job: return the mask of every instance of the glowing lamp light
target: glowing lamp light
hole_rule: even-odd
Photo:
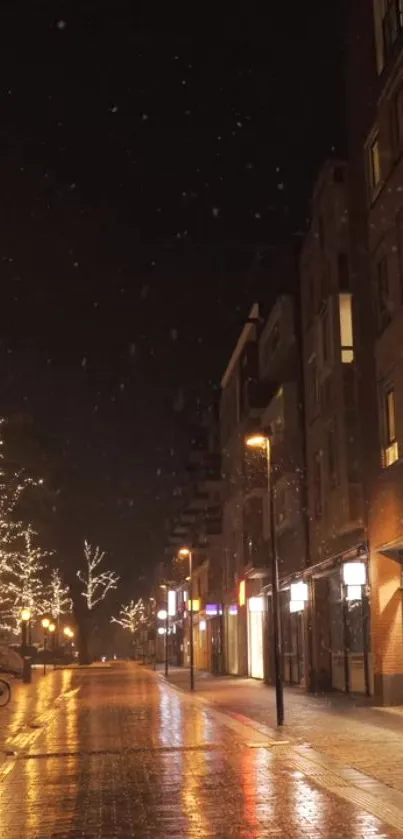
[[[290,612],[291,614],[300,612],[304,611],[304,607],[305,605],[304,601],[298,601],[294,600],[296,601],[290,601]]]
[[[347,585],[346,598],[347,601],[358,601],[362,600],[362,585]]]
[[[183,558],[189,557],[191,553],[190,549],[186,548],[187,547],[183,547],[178,551],[178,555]]]
[[[196,612],[198,612],[200,609],[200,603],[199,599],[194,599],[191,601],[189,601],[189,606],[191,611]]]
[[[343,564],[343,581],[346,586],[362,586],[367,584],[366,564],[364,562],[348,562]]]
[[[163,627],[159,627],[158,630],[158,634],[161,636],[165,634],[165,628]]]
[[[49,618],[43,618],[41,623],[44,630],[45,630],[49,628],[50,622]]]
[[[199,630],[202,632],[206,631],[206,629],[207,625],[205,620],[201,620],[199,623]]]
[[[240,607],[245,606],[246,600],[246,587],[245,580],[241,580],[239,586],[238,602]]]
[[[290,596],[291,602],[306,602],[308,599],[308,586],[306,582],[299,581],[291,584],[290,589]]]
[[[31,614],[31,610],[27,607],[26,607],[21,610],[21,619],[23,622],[27,622],[30,620]]]
[[[177,607],[176,602],[177,600],[176,595],[176,591],[172,589],[168,591],[168,615],[172,617],[176,615]]]
[[[160,620],[166,620],[167,616],[167,611],[164,609],[160,609],[157,614],[157,618]]]
[[[265,604],[264,597],[253,597],[248,599],[248,608],[250,613],[263,613],[265,609]]]
[[[247,446],[250,448],[265,448],[267,444],[267,437],[261,434],[255,434],[247,437],[245,441]]]
[[[50,633],[51,633],[55,632],[56,628],[55,624],[53,623],[49,623],[49,625],[48,629]]]

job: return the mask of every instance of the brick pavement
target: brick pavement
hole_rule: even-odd
[[[316,697],[308,695],[296,688],[285,688],[285,725],[280,736],[299,744],[310,747],[403,793],[403,709],[377,709],[342,696]],[[272,730],[276,727],[274,690],[260,682],[227,677],[215,678],[205,674],[196,674],[197,693],[222,710],[240,718],[245,717]],[[189,675],[187,671],[175,668],[170,671],[170,682],[184,690],[188,689]]]
[[[400,809],[391,802],[383,823],[374,814],[376,803],[371,794],[361,793],[348,778],[342,779],[308,758],[304,765],[288,746],[275,746],[268,737],[168,687],[154,674],[128,664],[102,671],[69,671],[68,690],[44,722],[38,736],[0,767],[1,839],[110,839],[118,837],[147,837],[195,839],[203,837],[263,839],[270,837],[322,839],[396,839],[403,834],[395,826],[403,822]],[[41,690],[51,690],[43,683],[37,687],[37,709],[41,717]]]

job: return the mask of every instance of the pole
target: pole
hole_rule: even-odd
[[[43,671],[43,675],[46,676],[46,663],[47,643],[47,632],[45,628],[44,631],[44,658]]]
[[[165,676],[167,679],[169,670],[168,656],[169,654],[168,643],[168,634],[169,624],[168,605],[168,601],[167,603],[166,609],[165,632]]]
[[[194,681],[194,658],[193,635],[193,595],[192,572],[193,568],[192,557],[192,553],[190,550],[189,555],[189,573],[190,577],[189,594],[190,605],[189,614],[190,640],[190,690],[194,691],[195,686]]]
[[[271,467],[270,446],[269,438],[266,443],[269,499],[269,514],[271,537],[271,554],[272,600],[273,636],[275,680],[277,723],[278,727],[284,724],[284,711],[283,684],[281,666],[281,645],[279,595],[278,562],[275,527],[274,502],[274,497]]]
[[[27,626],[25,621],[21,621],[21,639],[22,655],[26,654],[27,642]]]

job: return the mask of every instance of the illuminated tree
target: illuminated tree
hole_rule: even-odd
[[[47,589],[46,600],[46,609],[57,621],[62,615],[71,613],[72,609],[72,602],[69,591],[69,587],[64,585],[60,573],[58,569],[54,569],[51,574],[51,579]]]
[[[77,571],[77,576],[85,588],[80,594],[85,598],[88,610],[92,611],[97,604],[104,599],[109,591],[116,588],[120,577],[114,572],[109,570],[101,571],[100,566],[103,561],[105,556],[105,552],[101,552],[98,546],[93,550],[89,542],[85,539],[84,546],[85,569]]]
[[[18,634],[20,629],[20,622],[21,611],[23,607],[29,608],[31,616],[31,621],[44,612],[45,608],[45,601],[43,573],[45,568],[45,558],[50,554],[34,544],[34,538],[36,534],[30,524],[22,533],[20,540],[22,544],[21,550],[14,550],[7,560],[7,569],[2,580],[2,591],[5,604],[5,612],[3,626]]]
[[[132,634],[136,633],[139,629],[143,628],[147,622],[147,618],[145,606],[143,601],[141,598],[135,603],[132,599],[127,605],[122,605],[118,617],[112,617],[111,622],[120,625],[123,629],[127,630]]]
[[[22,469],[17,470],[7,467],[2,449],[4,443],[1,434],[1,430],[5,420],[0,418],[0,572],[1,576],[12,568],[17,555],[15,548],[15,542],[23,532],[23,524],[17,518],[18,506],[22,496],[28,487],[42,485],[42,480],[37,481],[26,475]]]

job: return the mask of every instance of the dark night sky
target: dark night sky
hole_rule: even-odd
[[[227,16],[216,6],[191,6],[194,23],[179,5],[168,8],[164,18],[156,5],[143,14],[134,2],[3,2],[0,14],[0,219],[2,411],[22,411],[32,416],[52,469],[52,482],[60,487],[49,536],[67,557],[86,534],[108,550],[129,580],[157,561],[163,546],[162,530],[180,474],[182,458],[200,404],[219,380],[244,316],[256,295],[267,299],[280,284],[263,271],[250,270],[258,252],[270,255],[288,238],[294,243],[303,228],[312,176],[323,158],[339,148],[341,118],[339,13],[319,0],[306,4],[267,4],[264,14],[250,3],[241,15]]]

